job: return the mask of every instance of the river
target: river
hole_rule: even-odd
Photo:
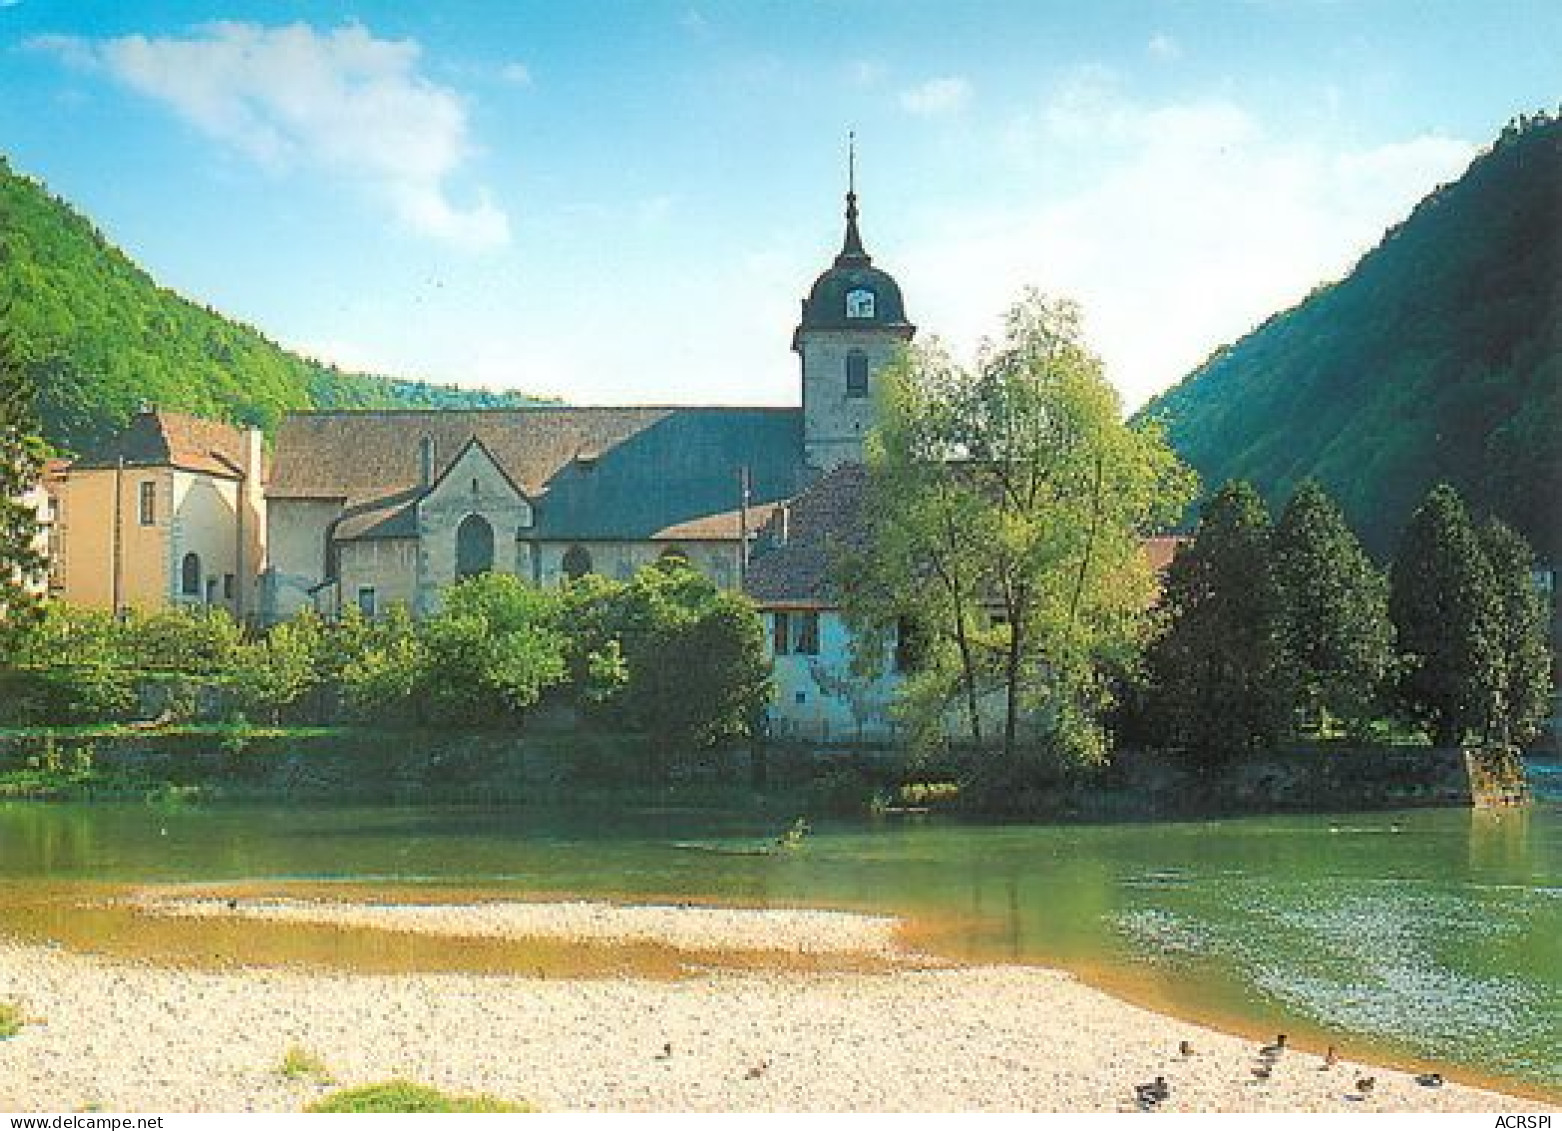
[[[351,898],[465,898],[469,893],[848,908],[897,914],[911,919],[915,943],[956,959],[1057,965],[1154,1008],[1256,1033],[1276,1031],[1562,1093],[1562,793],[1556,764],[1535,764],[1538,803],[1516,811],[1421,810],[1364,814],[1271,816],[1191,822],[1048,826],[976,824],[942,817],[817,820],[799,850],[760,855],[732,851],[775,839],[802,812],[784,797],[727,793],[705,798],[642,792],[583,803],[492,806],[173,805],[16,803],[0,805],[0,930],[80,947],[157,955],[171,930],[212,933],[198,942],[215,956],[255,962],[255,938],[186,921],[153,932],[133,919],[80,913],[83,894],[145,884],[331,885]],[[334,945],[361,948],[381,945],[366,931]]]

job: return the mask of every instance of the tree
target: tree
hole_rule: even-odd
[[[459,582],[445,591],[442,610],[420,626],[421,655],[414,692],[433,720],[464,723],[516,718],[538,702],[545,690],[564,681],[567,673],[560,615],[561,604],[557,591],[532,586],[511,574],[485,573]]]
[[[1402,661],[1398,692],[1401,708],[1410,719],[1426,724],[1439,745],[1458,744],[1473,732],[1484,736],[1499,715],[1498,698],[1503,681],[1503,660],[1500,649],[1500,601],[1493,571],[1459,493],[1445,483],[1433,488],[1412,517],[1402,537],[1390,572],[1390,612],[1397,632]]]
[[[173,607],[153,610],[135,609],[124,619],[121,634],[130,664],[141,669],[207,675],[220,675],[230,670],[243,643],[242,627],[226,610],[218,607]]]
[[[16,634],[37,619],[40,601],[37,585],[47,565],[37,544],[39,529],[35,508],[24,496],[37,484],[44,452],[35,414],[35,392],[8,323],[0,323],[0,655],[11,650]],[[8,309],[0,314],[7,321],[11,315]]]
[[[1388,616],[1386,579],[1371,563],[1338,507],[1315,481],[1307,481],[1297,490],[1274,528],[1271,545],[1274,570],[1284,600],[1285,638],[1296,676],[1299,701],[1307,716],[1327,731],[1329,718],[1343,719],[1354,733],[1362,733],[1392,659],[1393,628]]]
[[[1269,748],[1284,734],[1293,709],[1292,673],[1287,659],[1285,605],[1270,557],[1270,525],[1267,511],[1252,485],[1239,481],[1225,484],[1204,507],[1193,543],[1180,550],[1169,569],[1163,592],[1164,633],[1150,650],[1149,715],[1168,745],[1184,750],[1199,763],[1212,765]]]
[[[682,561],[672,560],[646,565],[626,584],[588,576],[570,584],[564,597],[570,609],[574,679],[586,709],[600,718],[649,734],[660,751],[686,746],[703,748],[750,734],[770,695],[770,672],[761,622],[751,603],[741,595],[724,591]]]
[[[262,639],[241,645],[230,660],[233,694],[246,714],[260,712],[279,722],[282,711],[295,703],[320,682],[324,647],[323,623],[311,609],[273,626]]]
[[[1550,654],[1547,641],[1547,603],[1534,584],[1535,555],[1524,538],[1511,527],[1493,517],[1480,528],[1480,539],[1495,586],[1497,652],[1502,661],[1501,680],[1495,696],[1495,717],[1488,738],[1506,745],[1522,745],[1534,740],[1548,711],[1551,688]]]
[[[907,623],[923,646],[923,670],[905,684],[922,733],[940,733],[952,707],[963,713],[973,744],[983,743],[982,699],[995,694],[1001,706],[1001,762],[1012,768],[1020,757],[1022,719],[1035,729],[1040,742],[1033,749],[1060,763],[1100,762],[1106,755],[1106,736],[1098,718],[1107,701],[1104,671],[1129,662],[1144,639],[1154,582],[1140,545],[1143,534],[1179,513],[1191,494],[1191,480],[1153,425],[1136,429],[1123,424],[1119,399],[1084,342],[1077,306],[1030,292],[1007,313],[1003,340],[983,347],[972,370],[954,365],[938,348],[912,351],[886,373],[882,425],[869,437],[867,521],[872,534],[870,548],[840,568],[847,612],[871,662],[888,624]]]

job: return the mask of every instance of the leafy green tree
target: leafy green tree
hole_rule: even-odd
[[[1030,292],[1007,313],[1003,340],[983,348],[971,370],[955,365],[938,349],[910,351],[886,375],[882,423],[869,439],[867,522],[873,538],[868,552],[847,557],[838,570],[849,619],[867,643],[862,657],[872,666],[876,627],[906,624],[924,648],[921,670],[907,682],[902,704],[919,734],[941,734],[951,708],[961,711],[973,744],[983,743],[983,701],[992,696],[1000,703],[1001,763],[1012,769],[1022,757],[1022,719],[1041,740],[1024,751],[1063,764],[1101,762],[1108,746],[1099,718],[1108,702],[1105,671],[1131,664],[1147,633],[1154,583],[1140,543],[1143,535],[1180,512],[1192,492],[1191,478],[1165,445],[1158,428],[1125,426],[1118,397],[1085,344],[1077,306]]]
[[[1496,623],[1497,651],[1502,661],[1501,681],[1495,697],[1495,718],[1488,737],[1505,745],[1526,745],[1538,735],[1542,721],[1548,716],[1551,690],[1551,659],[1547,635],[1548,603],[1534,584],[1535,555],[1523,537],[1507,524],[1491,518],[1480,529],[1481,544],[1491,571],[1496,597]]]
[[[725,591],[682,561],[659,562],[641,569],[628,584],[584,579],[569,586],[572,631],[580,634],[575,663],[577,683],[599,716],[647,733],[663,750],[686,746],[702,748],[749,735],[770,694],[770,666],[765,650],[762,624],[751,603],[740,594]]]
[[[1294,706],[1293,675],[1287,657],[1284,596],[1271,561],[1269,517],[1252,485],[1240,481],[1225,484],[1205,506],[1193,542],[1180,550],[1168,571],[1161,600],[1166,629],[1150,651],[1149,714],[1167,746],[1183,750],[1200,764],[1211,765],[1267,750],[1285,733]]]
[[[15,339],[7,324],[0,323],[0,656],[14,646],[16,632],[23,631],[38,617],[39,601],[37,586],[47,565],[37,545],[39,529],[35,509],[23,496],[37,483],[44,452],[34,411],[34,387],[17,352]],[[0,310],[0,319],[9,319],[8,311]]]
[[[119,718],[132,712],[137,704],[123,629],[107,610],[76,607],[55,601],[45,604],[42,613],[17,634],[9,664],[20,678],[12,683],[11,703],[3,704],[3,717],[16,722],[69,724]]]
[[[1388,616],[1386,579],[1370,561],[1336,505],[1316,482],[1308,480],[1296,491],[1275,527],[1271,541],[1273,566],[1284,599],[1285,637],[1297,679],[1298,698],[1306,716],[1327,732],[1330,718],[1344,720],[1354,735],[1364,733],[1393,656],[1393,628]]]
[[[260,714],[279,722],[283,712],[320,683],[325,634],[320,619],[310,611],[273,626],[262,639],[240,646],[234,654],[229,670],[234,697],[246,716]]]
[[[1412,517],[1401,540],[1390,572],[1390,612],[1396,629],[1402,662],[1398,691],[1401,709],[1412,719],[1428,726],[1437,744],[1453,746],[1472,734],[1485,735],[1500,714],[1498,701],[1504,681],[1500,626],[1502,613],[1494,572],[1460,495],[1451,487],[1442,483],[1432,489]]]
[[[418,713],[415,702],[419,679],[425,663],[425,655],[412,618],[404,605],[395,604],[379,619],[372,621],[351,609],[337,625],[323,654],[326,671],[336,667],[347,704],[360,716],[378,720],[390,717],[415,719]]]
[[[557,591],[533,586],[510,574],[486,573],[460,582],[445,591],[442,610],[420,626],[421,661],[414,693],[431,720],[470,723],[516,718],[538,702],[545,690],[563,682],[567,676],[562,628],[560,622],[561,601]]]
[[[121,631],[129,664],[142,669],[204,675],[221,675],[230,671],[243,643],[242,627],[225,609],[202,607],[173,607],[154,610],[134,610],[124,619]]]

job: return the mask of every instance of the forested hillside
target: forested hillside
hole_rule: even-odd
[[[290,353],[257,331],[163,288],[100,233],[89,220],[33,180],[16,173],[0,157],[0,314],[40,390],[40,413],[48,439],[71,451],[120,426],[142,403],[270,428],[285,410],[314,407],[482,407],[529,403],[521,394],[485,392],[341,371]]]
[[[1209,492],[1231,477],[1251,479],[1274,507],[1304,478],[1317,478],[1340,502],[1370,548],[1381,556],[1390,551],[1406,518],[1432,483],[1449,480],[1479,508],[1494,511],[1518,527],[1544,555],[1562,558],[1562,119],[1545,114],[1516,121],[1456,182],[1434,191],[1341,281],[1324,287],[1210,359],[1140,413],[1166,420],[1173,446],[1199,471]]]

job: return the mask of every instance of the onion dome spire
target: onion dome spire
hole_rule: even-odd
[[[865,252],[858,227],[858,212],[855,188],[855,135],[853,131],[849,136],[848,163],[848,191],[846,195],[846,230],[842,250],[835,262],[837,267],[864,266],[871,264],[871,257]]]

